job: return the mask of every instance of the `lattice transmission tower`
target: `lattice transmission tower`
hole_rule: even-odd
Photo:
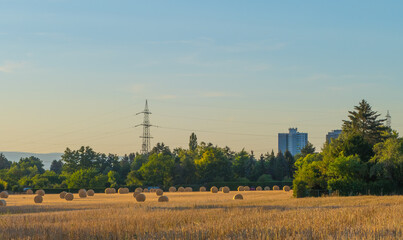
[[[389,112],[389,110],[387,111],[386,120],[386,126],[390,128],[391,126],[391,116]]]
[[[152,138],[150,134],[150,127],[154,126],[150,124],[149,115],[152,113],[149,111],[147,99],[146,102],[144,111],[138,113],[135,115],[144,114],[144,119],[142,124],[139,124],[134,127],[144,126],[143,127],[143,135],[139,137],[142,138],[142,144],[141,153],[144,154],[148,154],[150,151],[150,139]]]

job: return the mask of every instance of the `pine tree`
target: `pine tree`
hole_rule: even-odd
[[[365,140],[367,140],[370,144],[375,145],[375,144],[383,141],[384,139],[383,133],[389,129],[384,125],[385,119],[377,119],[381,116],[375,111],[373,111],[370,105],[367,101],[363,100],[359,104],[359,105],[354,107],[355,111],[349,111],[349,117],[348,115],[349,120],[343,120],[344,124],[343,125],[343,130],[347,135],[354,134],[358,134],[363,136]]]

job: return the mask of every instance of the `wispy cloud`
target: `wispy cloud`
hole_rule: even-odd
[[[228,97],[238,97],[241,95],[234,93],[229,92],[215,91],[211,91],[209,92],[201,92],[199,95],[200,97],[209,98]]]
[[[146,89],[146,84],[141,83],[137,83],[132,85],[131,86],[130,91],[134,93],[140,93],[145,91]]]
[[[264,51],[274,51],[283,49],[286,45],[286,43],[277,43],[257,42],[259,43],[254,42],[252,43],[241,43],[233,45],[227,46],[223,46],[221,47],[224,51],[238,53],[243,52]]]
[[[0,72],[6,73],[10,73],[15,72],[15,70],[23,66],[25,64],[22,62],[18,62],[6,61],[4,64],[0,65]]]
[[[162,96],[158,96],[154,99],[163,100],[169,100],[176,99],[179,97],[176,95],[160,95]]]

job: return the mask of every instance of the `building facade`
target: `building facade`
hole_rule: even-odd
[[[342,130],[331,130],[333,131],[329,132],[328,133],[326,136],[326,142],[329,143],[330,143],[332,139],[337,139],[342,132]]]
[[[289,133],[279,133],[278,136],[278,150],[284,153],[288,150],[293,156],[300,153],[303,148],[307,145],[308,141],[308,134],[306,133],[300,133],[297,128],[289,128]]]

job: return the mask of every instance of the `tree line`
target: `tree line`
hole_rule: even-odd
[[[316,192],[337,192],[343,196],[371,191],[379,194],[401,192],[403,179],[403,139],[399,138],[397,132],[384,125],[385,119],[379,119],[380,115],[371,109],[369,104],[364,100],[349,113],[349,120],[343,121],[343,131],[340,137],[324,145],[320,153],[315,152],[315,148],[309,143],[299,154],[292,156],[289,152],[274,154],[274,151],[256,157],[253,152],[243,150],[236,152],[227,147],[221,147],[205,142],[198,143],[197,137],[193,132],[190,137],[188,148],[176,148],[172,150],[163,143],[157,143],[149,154],[130,153],[123,156],[95,152],[91,147],[82,147],[76,150],[66,149],[60,160],[53,160],[49,171],[43,168],[43,162],[36,157],[22,158],[17,162],[11,163],[0,152],[0,190],[6,189],[18,192],[25,188],[66,189],[120,187],[168,187],[174,185],[205,185],[212,182],[236,182],[247,186],[250,182],[263,184],[275,181],[293,182],[294,195],[298,197],[311,196]]]
[[[22,158],[17,162],[12,163],[6,159],[4,155],[0,153],[0,189],[8,189],[14,191],[21,191],[25,188],[47,188],[67,188],[65,189],[118,187],[127,186],[131,187],[144,186],[168,187],[174,185],[201,185],[211,182],[240,182],[246,184],[250,182],[258,182],[265,183],[273,181],[292,181],[295,170],[294,163],[294,157],[288,152],[275,155],[273,151],[256,158],[253,152],[243,150],[236,152],[227,147],[222,148],[209,143],[202,142],[198,144],[196,135],[192,133],[189,140],[189,149],[177,148],[172,150],[163,143],[157,143],[149,154],[130,153],[120,157],[114,154],[97,153],[90,147],[82,147],[77,150],[66,149],[60,160],[53,160],[49,171],[43,168],[43,162],[36,157]]]

